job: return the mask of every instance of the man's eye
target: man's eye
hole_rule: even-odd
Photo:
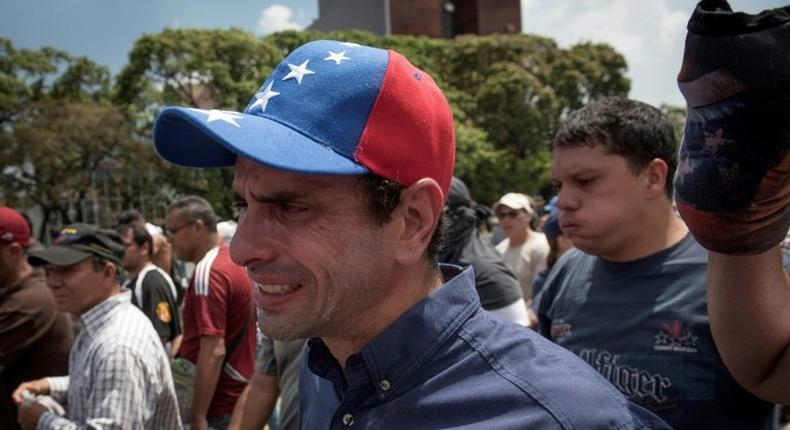
[[[302,206],[286,203],[278,203],[277,208],[282,212],[288,214],[294,214],[302,212],[308,209]]]
[[[232,204],[232,205],[235,210],[239,210],[246,209],[247,205],[246,201],[240,200],[234,200]]]

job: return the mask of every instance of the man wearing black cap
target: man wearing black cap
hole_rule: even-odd
[[[396,52],[344,42],[324,40],[310,42],[292,51],[253,97],[244,113],[169,107],[158,116],[153,133],[156,150],[169,161],[192,167],[235,166],[233,190],[240,217],[231,245],[231,256],[252,278],[263,332],[276,340],[308,338],[299,379],[300,428],[381,428],[612,429],[667,428],[656,416],[626,401],[618,391],[581,360],[523,327],[483,311],[475,288],[474,271],[436,263],[441,243],[444,205],[449,191],[455,157],[454,125],[449,105],[433,79]]]
[[[74,339],[72,322],[68,315],[58,311],[54,297],[46,286],[43,271],[33,269],[27,261],[27,254],[30,241],[30,229],[22,215],[12,208],[0,206],[0,429],[7,430],[18,429],[16,404],[12,401],[11,396],[15,388],[24,381],[52,375],[65,375],[68,371],[68,356]]]
[[[84,426],[111,428],[175,429],[181,425],[168,361],[157,334],[146,316],[131,304],[131,293],[117,285],[117,271],[124,248],[117,233],[84,224],[73,224],[64,228],[52,247],[30,253],[29,259],[32,264],[45,266],[47,283],[53,293],[59,309],[79,317],[80,331],[69,358],[70,376],[44,378],[23,383],[15,390],[12,397],[19,407],[19,422],[23,429],[51,429]],[[66,416],[58,416],[29,396],[47,394],[60,403],[66,403]]]

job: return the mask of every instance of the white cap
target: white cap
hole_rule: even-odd
[[[529,197],[523,194],[519,193],[507,193],[501,197],[499,201],[494,205],[494,209],[501,205],[503,205],[516,210],[522,210],[522,209],[531,214],[533,212],[531,206]]]
[[[149,235],[154,236],[163,234],[163,232],[162,228],[153,224],[146,222],[145,224],[145,228]]]

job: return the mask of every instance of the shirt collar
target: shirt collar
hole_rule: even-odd
[[[105,324],[105,323],[110,317],[112,310],[123,304],[131,302],[131,291],[127,289],[123,289],[120,293],[113,296],[92,308],[80,316],[80,323],[82,328],[90,332],[93,332]]]
[[[439,265],[444,281],[441,287],[409,309],[377,336],[357,354],[352,355],[349,359],[349,364],[357,361],[357,356],[361,356],[378,394],[383,398],[396,391],[413,373],[417,371],[472,314],[480,308],[480,302],[475,288],[474,273],[471,267],[461,270],[458,266],[446,265]],[[309,366],[312,372],[337,384],[339,368],[337,362],[320,339],[311,339],[310,344]]]

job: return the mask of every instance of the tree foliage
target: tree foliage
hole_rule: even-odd
[[[40,210],[44,219],[37,236],[44,238],[49,222],[64,223],[93,218],[105,225],[107,214],[101,214],[105,219],[97,219],[98,209],[90,207],[96,213],[86,214],[88,197],[95,202],[101,193],[104,200],[111,197],[118,201],[118,206],[128,205],[139,193],[157,193],[162,185],[158,178],[158,169],[165,165],[151,149],[149,141],[141,139],[124,112],[110,103],[112,84],[108,69],[82,57],[74,57],[64,52],[48,48],[37,50],[17,50],[7,39],[0,39],[0,84],[3,89],[0,99],[0,202],[25,209],[32,204]]]

